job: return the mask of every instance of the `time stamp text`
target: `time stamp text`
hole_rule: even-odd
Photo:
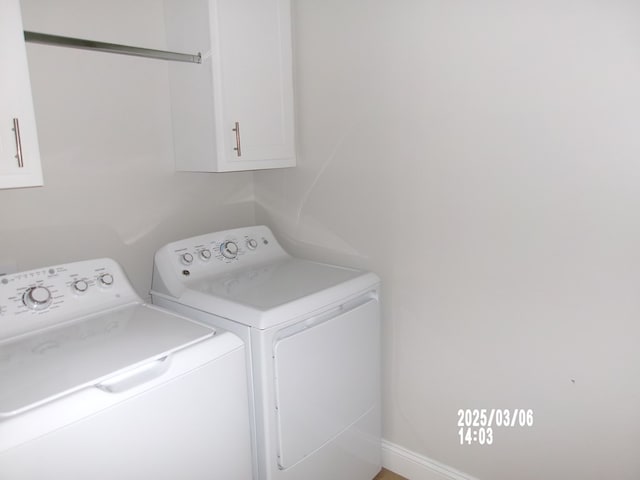
[[[497,428],[513,428],[532,427],[534,422],[534,414],[532,409],[458,409],[457,414],[458,437],[461,445],[470,445],[474,444],[483,445],[492,445],[494,441],[494,430]]]

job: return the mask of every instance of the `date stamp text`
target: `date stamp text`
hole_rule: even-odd
[[[494,408],[490,409],[460,409],[457,411],[458,423],[457,421],[459,441],[461,445],[469,445],[473,444],[484,445],[489,445],[493,444],[494,438],[494,428],[501,428],[532,427],[534,423],[534,414],[532,409],[499,409]]]

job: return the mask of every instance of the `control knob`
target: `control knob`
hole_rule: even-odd
[[[251,238],[246,241],[246,243],[247,247],[251,250],[255,250],[258,246],[258,243],[256,239],[252,238]]]
[[[73,291],[78,294],[80,294],[84,293],[88,290],[89,286],[86,280],[80,279],[81,280],[76,280],[72,285]]]
[[[181,262],[185,265],[187,265],[187,266],[192,264],[194,259],[192,254],[191,254],[187,252],[187,253],[182,254],[180,257]]]
[[[52,298],[51,293],[48,288],[42,286],[30,287],[24,294],[23,297],[23,302],[29,309],[38,311],[45,309],[51,304]]]
[[[211,251],[207,249],[203,249],[199,251],[199,256],[202,261],[206,261],[210,260],[211,256]]]
[[[232,241],[227,241],[222,243],[220,247],[221,254],[228,259],[233,259],[237,257],[238,251],[238,247],[236,243]]]
[[[110,287],[114,284],[114,280],[113,276],[109,273],[104,273],[98,277],[99,284],[103,287]]]

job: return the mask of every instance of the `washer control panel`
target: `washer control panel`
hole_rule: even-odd
[[[140,300],[119,265],[112,259],[98,259],[53,266],[1,276],[0,281],[0,341],[14,336],[72,320],[79,316],[101,311]]]
[[[154,276],[154,281],[159,281],[158,270],[162,270],[164,279],[169,273],[181,282],[185,282],[198,276],[215,274],[248,267],[254,264],[273,260],[279,256],[284,257],[288,256],[280,246],[271,231],[265,226],[256,226],[216,232],[176,241],[161,248],[155,255]]]

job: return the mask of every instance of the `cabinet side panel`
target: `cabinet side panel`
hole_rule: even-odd
[[[178,52],[191,53],[201,52],[203,56],[203,64],[169,62],[169,75],[172,115],[172,124],[176,169],[188,171],[215,171],[216,157],[216,133],[215,129],[213,88],[209,27],[208,2],[204,0],[185,2],[174,0],[165,0],[165,19],[167,34],[167,48]]]

